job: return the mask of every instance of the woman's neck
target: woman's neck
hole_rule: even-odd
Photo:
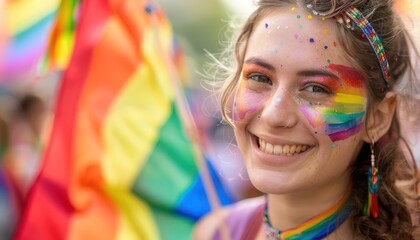
[[[309,219],[314,217],[326,211],[332,207],[343,198],[343,197],[350,186],[349,180],[341,179],[341,181],[337,181],[321,188],[315,187],[307,191],[277,195],[269,194],[267,195],[268,207],[268,214],[270,218],[271,225],[275,228],[281,230],[286,230],[300,225]]]

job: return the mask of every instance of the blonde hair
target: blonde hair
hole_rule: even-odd
[[[351,30],[338,24],[338,40],[344,48],[348,58],[365,73],[369,93],[368,112],[378,103],[383,100],[388,90],[393,91],[399,96],[398,100],[408,104],[419,91],[416,73],[409,56],[413,54],[418,55],[413,43],[398,15],[394,12],[392,0],[261,0],[257,2],[257,9],[249,16],[231,45],[227,47],[224,56],[218,61],[223,65],[221,75],[224,80],[223,84],[220,88],[220,105],[223,118],[229,123],[233,124],[229,116],[231,109],[227,106],[238,83],[249,39],[252,34],[257,23],[264,17],[276,9],[298,5],[305,6],[310,3],[315,11],[321,13],[323,17],[331,19],[340,14],[351,5],[360,10],[369,21],[382,41],[385,50],[389,61],[391,76],[389,80],[389,88],[386,87],[377,57],[367,39],[362,38],[360,29]],[[399,120],[395,114],[390,130],[375,147],[377,163],[381,177],[381,185],[379,193],[379,201],[380,209],[378,219],[373,219],[362,215],[364,203],[367,197],[367,179],[366,175],[370,162],[370,147],[368,143],[364,145],[353,167],[352,176],[353,186],[352,199],[354,207],[351,215],[355,237],[359,239],[413,239],[415,234],[411,216],[418,213],[418,205],[409,208],[406,203],[406,199],[416,199],[417,195],[412,188],[404,191],[396,186],[395,182],[402,179],[417,182],[417,176],[405,158],[400,144],[406,142],[401,134]]]

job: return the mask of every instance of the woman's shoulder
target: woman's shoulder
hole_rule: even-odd
[[[212,212],[207,215],[201,219],[196,225],[194,229],[192,239],[217,239],[216,235],[223,234],[222,232],[228,232],[231,237],[242,235],[248,228],[251,222],[255,221],[255,216],[265,203],[264,197],[256,197],[258,198],[253,198],[242,200],[228,206]]]

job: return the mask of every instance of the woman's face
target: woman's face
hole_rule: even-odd
[[[350,177],[349,166],[355,159],[362,146],[362,130],[364,126],[367,98],[367,91],[363,75],[345,56],[344,49],[340,45],[336,34],[337,28],[332,20],[324,20],[296,8],[276,10],[257,23],[249,42],[243,65],[242,74],[234,94],[233,112],[232,116],[235,127],[235,134],[251,180],[260,191],[276,194],[304,191],[310,189],[348,184]]]

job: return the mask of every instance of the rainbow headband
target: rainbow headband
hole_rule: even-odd
[[[383,77],[385,81],[385,84],[388,88],[388,84],[390,76],[390,70],[389,65],[383,45],[379,37],[376,33],[374,29],[369,22],[358,9],[351,5],[345,12],[348,17],[352,19],[355,24],[359,27],[367,38],[368,38],[369,42],[373,49],[379,61],[382,72]]]

